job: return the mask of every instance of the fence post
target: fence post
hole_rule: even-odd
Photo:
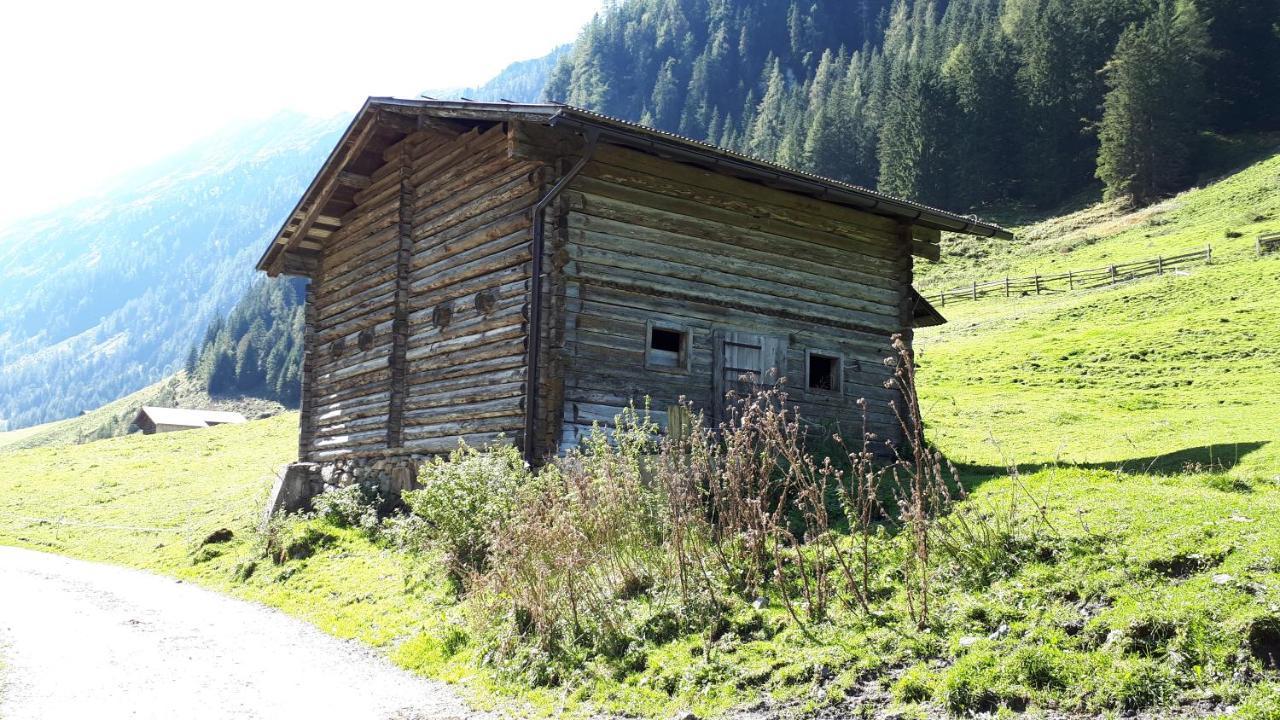
[[[1074,290],[1074,284],[1073,273],[1072,271],[1068,271],[1069,290]]]
[[[1041,277],[1037,273],[1034,277],[1035,285],[1035,289],[1036,295],[1041,294]]]
[[[975,302],[978,298],[977,289],[977,284],[975,280],[972,286],[972,298]]]
[[[940,305],[945,308],[946,291],[945,290],[940,293]]]
[[[1157,256],[1157,274],[1162,276],[1163,272],[1163,260],[1162,256]]]
[[[1109,266],[1109,271],[1112,285],[1116,284],[1116,266],[1114,265]]]
[[[1212,264],[1212,249],[1211,244],[1207,244],[1206,249],[1205,260],[1206,264]]]
[[[1010,295],[1010,281],[1008,276],[1006,275],[1004,286],[1004,294],[1007,299]]]

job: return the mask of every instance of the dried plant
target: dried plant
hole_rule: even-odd
[[[846,590],[850,599],[845,602],[851,607],[855,604],[865,613],[871,614],[871,578],[873,570],[871,539],[875,529],[875,520],[884,514],[880,499],[880,490],[885,470],[872,451],[872,444],[877,438],[867,430],[867,404],[865,399],[858,399],[858,405],[863,414],[861,446],[853,452],[848,449],[842,436],[837,433],[832,439],[842,449],[847,460],[847,467],[839,468],[827,459],[822,466],[829,482],[836,488],[841,508],[848,523],[852,541],[848,551],[828,535],[832,550],[844,576]]]
[[[895,372],[884,386],[898,392],[899,398],[890,402],[902,435],[900,443],[890,443],[896,460],[888,469],[899,522],[908,539],[908,550],[903,554],[902,573],[908,615],[921,630],[929,623],[934,568],[933,541],[937,519],[946,514],[957,499],[963,499],[965,492],[955,467],[927,444],[915,381],[915,364],[911,350],[901,335],[894,335],[892,345],[896,354],[885,361]]]
[[[998,569],[1001,538],[1008,534],[1002,520],[979,513],[953,513],[955,501],[965,495],[954,467],[925,443],[910,349],[895,336],[891,406],[899,422],[893,438],[878,438],[867,432],[868,403],[858,401],[863,414],[862,441],[852,448],[836,433],[833,453],[820,459],[810,448],[818,435],[805,423],[781,386],[756,386],[726,402],[724,422],[711,428],[685,400],[667,412],[671,430],[664,438],[646,410],[625,411],[610,431],[598,427],[582,450],[556,460],[520,488],[509,517],[497,524],[485,573],[476,581],[487,616],[511,618],[507,651],[533,643],[545,657],[574,646],[617,659],[655,633],[688,632],[715,627],[733,595],[746,599],[773,593],[802,631],[830,618],[833,606],[872,615],[876,610],[875,583],[894,562],[908,619],[919,628],[927,628],[934,611],[934,585],[943,557],[962,567]],[[849,534],[834,530],[843,516]],[[658,628],[651,619],[673,617]],[[643,595],[645,603],[626,602]]]

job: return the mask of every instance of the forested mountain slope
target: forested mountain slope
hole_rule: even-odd
[[[542,57],[511,63],[497,75],[482,85],[475,87],[440,89],[430,89],[423,92],[424,96],[442,99],[450,98],[455,99],[465,98],[478,101],[491,101],[536,102],[541,100],[551,72],[571,50],[572,44],[565,44],[554,49]]]
[[[280,114],[264,122],[229,130],[149,168],[120,179],[107,194],[0,228],[0,424],[12,428],[63,418],[100,405],[152,383],[180,368],[189,349],[214,313],[225,312],[243,293],[252,275],[254,260],[291,208],[344,125],[343,119],[318,120],[295,114]]]
[[[612,6],[585,29],[570,55],[555,69],[546,95],[830,176],[951,208],[1022,204],[1055,207],[1081,190],[1096,192],[1095,174],[1110,192],[1144,201],[1183,188],[1213,162],[1206,134],[1275,129],[1280,122],[1280,93],[1274,92],[1280,72],[1280,3],[1225,0],[660,0],[631,0]]]

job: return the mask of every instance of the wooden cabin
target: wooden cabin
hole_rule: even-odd
[[[246,419],[241,413],[196,409],[172,408],[149,406],[142,406],[136,416],[133,422],[145,435],[209,427],[224,424],[245,423]]]
[[[872,429],[889,437],[897,431],[884,385],[891,335],[943,320],[911,287],[913,256],[938,260],[940,230],[1006,238],[1010,233],[997,226],[743,156],[701,143],[569,106],[373,98],[367,101],[257,265],[269,274],[308,276],[299,459],[345,473],[415,464],[421,457],[503,438],[520,445],[533,462],[577,444],[594,423],[610,424],[623,407],[650,398],[659,421],[680,396],[718,417],[725,394],[745,377],[784,377],[791,398],[811,421],[861,427],[857,398],[868,398]]]

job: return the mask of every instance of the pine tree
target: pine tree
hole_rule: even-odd
[[[193,344],[186,357],[184,364],[184,370],[189,378],[194,376],[199,362],[199,347],[195,344]]]
[[[236,390],[236,372],[234,352],[226,348],[216,348],[213,353],[207,385],[207,389],[210,394],[220,395],[233,394]]]
[[[654,126],[663,129],[676,130],[681,108],[680,85],[677,75],[677,68],[678,64],[676,58],[668,58],[659,73],[651,97],[651,104]]]
[[[787,96],[779,59],[774,58],[764,82],[764,93],[749,129],[749,133],[746,141],[748,153],[757,157],[769,159],[776,157],[786,135],[787,115],[786,103]]]
[[[1123,32],[1112,59],[1103,69],[1109,90],[1105,98],[1096,175],[1105,184],[1107,198],[1124,197],[1143,205],[1181,186],[1204,105],[1204,62],[1209,53],[1207,29],[1197,8],[1191,0],[1164,1],[1147,22],[1130,26]]]

